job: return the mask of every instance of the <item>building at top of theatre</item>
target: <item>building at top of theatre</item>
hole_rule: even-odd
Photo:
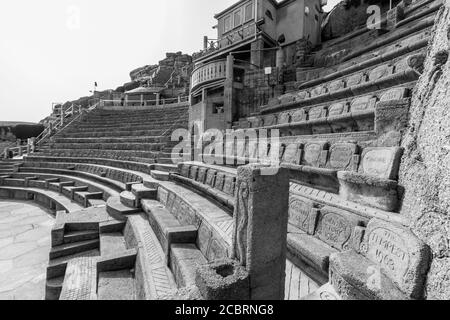
[[[273,85],[273,80],[277,75],[277,69],[287,65],[292,65],[298,57],[298,47],[311,47],[319,45],[321,40],[321,25],[324,13],[321,7],[327,3],[323,0],[286,0],[277,2],[272,0],[242,0],[214,16],[218,23],[213,27],[217,30],[217,39],[212,40],[205,37],[204,42],[204,49],[193,56],[195,64],[191,82],[191,94],[192,102],[191,123],[195,122],[204,128],[228,129],[232,127],[233,122],[242,117],[251,115],[255,108],[274,96],[279,88]],[[244,81],[244,75],[247,80],[263,80],[258,85],[258,90],[254,90],[256,86]]]

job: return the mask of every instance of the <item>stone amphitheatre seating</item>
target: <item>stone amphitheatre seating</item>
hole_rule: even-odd
[[[43,156],[50,155],[54,157],[74,157],[97,158],[116,160],[125,160],[143,163],[154,163],[157,158],[159,162],[171,163],[170,151],[174,143],[170,141],[172,129],[187,128],[188,114],[188,107],[185,103],[177,106],[156,107],[151,109],[113,110],[101,109],[83,117],[80,121],[75,122],[52,138],[50,143],[41,147],[38,155]]]
[[[276,158],[291,176],[287,247],[288,265],[311,282],[302,294],[315,299],[335,298],[352,299],[404,298],[420,300],[429,254],[428,249],[407,230],[408,221],[398,214],[400,195],[397,174],[402,151],[400,147],[401,131],[405,129],[411,93],[420,74],[434,16],[440,1],[421,0],[407,7],[403,18],[390,30],[359,30],[324,44],[321,50],[315,53],[314,68],[298,71],[297,83],[288,85],[289,92],[262,107],[259,113],[235,123],[238,129],[255,128],[258,134],[264,129],[281,129],[280,149]],[[265,155],[258,155],[255,141],[249,139],[233,143],[233,153],[223,159],[227,167],[194,162],[172,164],[170,134],[173,129],[188,127],[188,105],[173,107],[126,110],[97,110],[85,116],[55,136],[36,153],[26,157],[22,163],[0,162],[0,197],[34,200],[47,206],[55,212],[55,224],[52,231],[52,248],[47,274],[47,299],[201,299],[195,280],[197,266],[229,256],[231,252],[236,189],[236,165],[264,160],[271,149],[267,146]],[[373,284],[372,277],[379,268],[381,276]],[[294,282],[293,272],[287,275],[287,282]]]

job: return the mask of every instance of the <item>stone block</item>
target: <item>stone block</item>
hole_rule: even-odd
[[[399,166],[403,152],[403,149],[398,147],[368,147],[363,150],[361,157],[361,161],[359,169],[359,173],[367,175],[375,176],[381,178],[393,180],[397,180]]]
[[[412,233],[408,228],[399,225],[393,224],[377,219],[373,219],[368,224],[363,242],[361,246],[361,251],[364,256],[371,261],[377,263],[390,279],[409,297],[415,299],[419,299],[423,297],[425,281],[431,259],[431,251],[429,247]]]
[[[327,168],[338,170],[347,170],[351,171],[353,167],[353,159],[354,155],[358,153],[358,146],[353,143],[338,143],[332,145],[329,150],[329,157],[327,163]]]
[[[311,235],[313,235],[316,229],[318,216],[318,210],[314,208],[314,203],[311,201],[299,196],[291,195],[289,203],[289,223],[294,226],[298,228]]]
[[[304,148],[304,152],[302,162],[303,165],[314,167],[319,167],[321,154],[323,150],[328,150],[329,146],[328,142],[311,142],[306,144]]]
[[[196,278],[196,284],[205,300],[249,300],[250,286],[249,274],[244,267],[240,266],[235,261],[226,260],[222,261],[214,262],[208,265],[201,266],[197,269]]]

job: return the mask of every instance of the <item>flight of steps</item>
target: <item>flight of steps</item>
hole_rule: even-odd
[[[111,111],[99,109],[87,115],[52,138],[50,142],[41,146],[35,156],[80,157],[102,158],[135,161],[145,163],[152,163],[159,162],[158,158],[163,157],[162,163],[172,163],[170,157],[165,152],[174,145],[171,141],[171,131],[180,128],[188,128],[188,105],[172,107],[168,106],[145,110]]]

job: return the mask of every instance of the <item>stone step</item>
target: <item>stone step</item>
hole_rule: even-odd
[[[93,199],[102,200],[103,200],[103,192],[96,192],[82,191],[80,192],[75,192],[75,195],[74,200],[83,205],[85,206],[83,207],[88,207],[89,205],[89,200]]]
[[[100,243],[99,239],[93,239],[95,240],[90,240],[73,243],[69,243],[65,244],[52,248],[49,255],[51,260],[52,259],[53,259],[71,255],[82,252],[87,251],[89,251],[98,248]]]
[[[133,273],[129,270],[118,270],[120,271],[100,272],[98,276],[98,286],[97,290],[98,294],[98,300],[116,301],[129,300],[136,300],[136,281]]]
[[[74,243],[77,242],[81,242],[91,240],[99,239],[99,232],[94,230],[90,230],[86,231],[74,231],[65,233],[64,238],[64,244]]]
[[[122,221],[112,220],[110,221],[108,221],[100,223],[99,229],[100,233],[122,233],[126,225],[126,222]]]
[[[102,207],[102,206],[106,207],[106,201],[105,201],[101,199],[88,199],[88,202],[89,206],[96,207]]]
[[[136,196],[136,200],[139,201],[142,199],[156,199],[157,194],[157,190],[152,188],[148,188],[143,185],[145,184],[133,184],[131,188],[131,192]]]
[[[46,282],[46,288],[45,300],[59,300],[61,293],[65,276],[54,277],[56,278],[47,279]]]
[[[102,233],[100,236],[100,249],[101,255],[102,257],[111,256],[118,252],[123,252],[127,251],[127,248],[124,236],[121,232],[116,232],[114,233]]]
[[[82,252],[50,260],[47,268],[46,277],[48,279],[64,276],[67,267],[67,263],[72,260],[76,258],[85,257],[96,257],[100,256],[100,252],[98,248],[93,250]]]
[[[164,181],[168,181],[170,176],[170,173],[162,171],[156,170],[152,170],[151,173],[152,178],[153,178],[157,180]]]
[[[128,207],[135,208],[139,208],[140,206],[140,205],[137,200],[137,197],[131,192],[129,191],[125,191],[120,194],[120,200],[122,204]]]
[[[130,207],[123,204],[122,203],[120,198],[119,196],[117,197],[110,197],[107,201],[107,212],[113,217],[119,220],[124,220],[126,215],[132,215],[140,212],[140,209]]]
[[[72,260],[68,263],[60,298],[60,300],[97,300],[97,258],[83,257],[85,258],[79,258]]]

